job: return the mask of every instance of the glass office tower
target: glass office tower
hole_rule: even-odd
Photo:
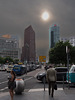
[[[60,37],[59,30],[59,26],[55,24],[53,24],[49,29],[49,48],[53,48],[58,41],[59,41]]]

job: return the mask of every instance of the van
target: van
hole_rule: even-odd
[[[75,65],[72,65],[69,71],[69,74],[67,71],[67,77],[66,75],[67,79],[67,83],[68,81],[69,80],[69,83],[74,83],[75,85]],[[69,79],[68,78],[69,76]]]

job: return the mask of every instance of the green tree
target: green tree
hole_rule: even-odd
[[[13,62],[13,59],[10,57],[5,57],[4,59],[4,63],[8,63]]]
[[[19,60],[20,59],[15,59],[14,62],[14,64],[18,64]]]
[[[60,64],[61,63],[66,65],[67,64],[67,60],[66,47],[67,46],[68,46],[70,51],[72,48],[72,47],[69,42],[69,41],[63,43],[63,41],[58,41],[60,42],[56,43],[55,47],[50,49],[49,52],[49,63]]]
[[[3,64],[4,62],[4,58],[2,57],[0,57],[0,64]]]
[[[69,58],[71,61],[71,63],[75,64],[75,46],[73,47],[72,47],[69,57]]]

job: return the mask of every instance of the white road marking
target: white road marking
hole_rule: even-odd
[[[26,79],[23,81],[27,81],[33,78],[34,77],[31,77]]]
[[[0,85],[7,82],[9,81],[3,81],[5,82],[1,82]]]
[[[6,90],[4,89],[8,89],[8,87],[4,87],[6,88],[0,89],[0,91]]]
[[[0,89],[0,91],[4,91],[4,90],[8,89],[8,87],[4,87],[6,88]],[[26,79],[23,81],[27,81],[33,78],[34,77],[31,77]],[[2,84],[6,82],[9,82],[7,81],[3,82],[0,83],[1,84]]]
[[[27,92],[37,92],[44,91],[44,88],[41,88],[37,89],[31,89]],[[56,90],[63,90],[63,88],[59,88]],[[45,88],[45,91],[48,91],[48,88]]]
[[[2,75],[0,79],[2,79],[7,76],[4,75],[10,75],[8,74],[3,74],[3,77]]]
[[[1,82],[0,85],[8,82],[9,81],[3,81],[5,82]],[[19,78],[21,77],[16,77]]]

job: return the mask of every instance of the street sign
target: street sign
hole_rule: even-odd
[[[39,62],[46,62],[46,56],[39,56]]]

